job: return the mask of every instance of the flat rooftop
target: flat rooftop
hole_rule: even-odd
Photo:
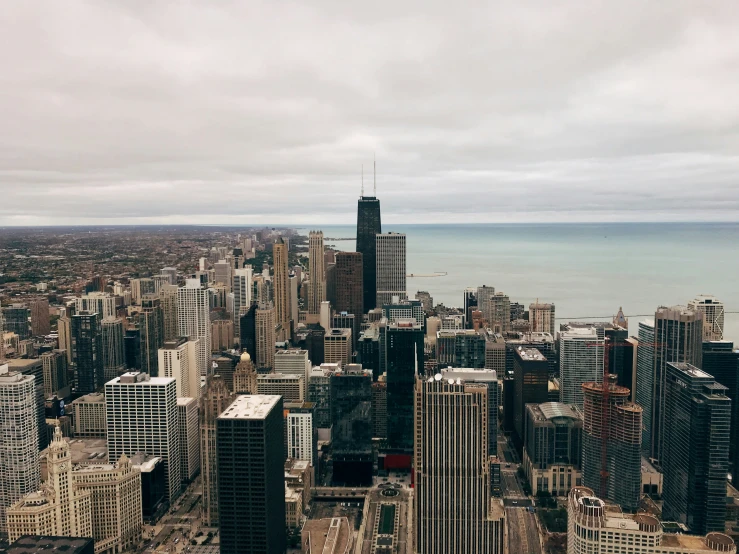
[[[492,369],[457,368],[448,367],[441,370],[442,376],[445,378],[458,378],[469,381],[481,381],[485,382],[497,380],[497,371]]]
[[[349,554],[351,543],[351,532],[348,519],[345,517],[335,517],[316,520],[307,520],[302,531],[303,538],[307,535],[311,554]]]
[[[113,379],[106,383],[106,385],[113,384],[149,385],[163,385],[175,382],[175,378],[159,377],[150,377],[148,374],[140,372],[127,372],[120,376]]]
[[[527,348],[519,347],[515,350],[520,356],[523,360],[532,361],[546,361],[546,357],[538,350],[534,348]]]
[[[265,419],[281,398],[279,395],[239,395],[227,409],[220,415],[218,419]]]
[[[17,540],[6,549],[0,548],[0,552],[4,552],[8,554],[28,554],[49,553],[58,553],[73,554],[79,552],[92,551],[93,538],[67,537],[31,536],[23,536]]]

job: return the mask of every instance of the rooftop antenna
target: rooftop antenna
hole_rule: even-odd
[[[373,194],[375,198],[376,196],[376,152],[373,157],[373,173],[374,187]]]
[[[364,195],[364,190],[363,171],[363,165],[362,163],[361,181],[361,197],[365,196]]]

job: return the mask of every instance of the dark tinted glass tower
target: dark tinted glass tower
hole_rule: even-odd
[[[71,317],[71,330],[73,349],[73,358],[76,368],[76,392],[83,394],[92,393],[104,385],[104,373],[102,339],[102,333],[99,313],[80,312]]]
[[[739,403],[738,399],[739,387],[739,349],[734,349],[734,343],[729,341],[711,341],[703,343],[703,370],[714,377],[716,381],[728,389],[727,396],[732,399],[731,434],[729,457],[732,474],[736,475],[736,469],[739,465]]]
[[[515,350],[513,371],[514,375],[514,396],[513,433],[514,443],[520,455],[525,439],[524,432],[525,428],[526,404],[540,404],[548,401],[548,385],[549,375],[547,358],[536,349],[519,347]]]
[[[667,361],[665,381],[665,419],[662,464],[664,480],[663,489],[663,517],[667,520],[677,521],[688,526],[693,533],[704,534],[725,529],[726,503],[726,479],[728,471],[730,424],[732,402],[726,394],[727,388],[716,382],[713,376],[688,363]]]
[[[242,554],[250,552],[268,554],[283,554],[286,548],[285,533],[285,493],[284,474],[285,452],[282,438],[284,434],[284,425],[282,397],[273,395],[239,395],[217,419],[216,430],[218,484],[218,507],[221,542],[219,551],[223,554]]]
[[[256,304],[252,304],[247,311],[240,316],[240,346],[242,350],[246,350],[249,354],[252,360],[256,360]]]
[[[333,430],[332,434],[333,480],[335,484],[349,486],[366,486],[372,483],[373,458],[372,453],[372,438],[373,434],[371,410],[372,402],[372,373],[368,370],[350,371],[337,373],[331,376],[330,385],[332,420]]]
[[[414,384],[416,367],[420,368],[419,373],[423,371],[424,335],[422,327],[413,320],[401,320],[389,324],[387,328],[386,350],[387,386],[387,428],[389,449],[399,453],[412,454],[414,429]]]
[[[362,254],[364,299],[363,304],[364,311],[376,308],[376,235],[381,233],[381,223],[380,200],[373,196],[360,196],[358,203],[356,250]]]
[[[336,291],[334,307],[336,312],[346,312],[355,315],[356,321],[361,321],[364,312],[363,303],[363,258],[360,252],[338,252],[336,256],[336,263],[334,271]]]

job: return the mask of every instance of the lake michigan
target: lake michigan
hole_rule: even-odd
[[[638,322],[652,316],[659,305],[685,304],[698,294],[713,294],[724,303],[726,311],[724,339],[739,342],[739,312],[739,299],[739,223],[591,223],[587,224],[505,224],[383,225],[383,232],[398,232],[407,234],[407,272],[417,274],[447,272],[447,276],[407,278],[408,295],[412,298],[418,290],[428,291],[436,303],[454,306],[462,306],[464,288],[486,284],[508,294],[512,301],[527,304],[536,300],[555,303],[558,322],[583,319],[610,320],[621,305],[629,319],[630,333],[636,335]],[[321,228],[327,238],[355,237],[355,225],[328,225]],[[354,240],[325,240],[339,250],[355,250]],[[301,234],[307,234],[308,228],[300,228]]]

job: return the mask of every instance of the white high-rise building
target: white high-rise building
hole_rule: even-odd
[[[320,231],[310,231],[309,236],[309,269],[310,279],[308,291],[308,313],[318,315],[320,313],[321,302],[326,298],[326,283],[324,253],[324,246],[323,233]]]
[[[241,269],[235,269],[233,273],[233,285],[232,289],[233,295],[233,332],[234,336],[240,337],[240,317],[242,313],[242,308],[248,309],[251,305],[252,301],[253,275],[253,271],[251,267],[246,267]]]
[[[304,390],[301,393],[303,398],[307,398],[307,391],[305,390],[310,374],[312,366],[311,362],[308,358],[308,351],[299,349],[291,349],[287,350],[279,350],[275,353],[274,364],[274,372],[286,375],[297,375],[302,377]]]
[[[287,447],[287,457],[306,461],[315,465],[316,454],[315,449],[315,432],[313,416],[314,404],[310,402],[286,402],[283,406],[286,416],[285,423],[286,427]]]
[[[595,325],[579,326],[570,324],[562,326],[559,336],[560,366],[560,402],[567,404],[574,404],[583,409],[583,392],[582,385],[587,382],[602,383],[604,366],[604,327]]]
[[[177,398],[177,404],[179,415],[179,434],[182,478],[183,482],[191,482],[200,470],[200,441],[199,430],[198,401],[194,398]]]
[[[400,300],[405,300],[407,296],[406,287],[406,235],[397,233],[376,234],[376,305],[380,307],[391,303],[394,296],[398,296]]]
[[[76,308],[75,313],[85,312],[101,314],[102,319],[109,318],[115,318],[116,312],[115,297],[107,293],[99,292],[92,292],[75,299]]]
[[[207,375],[210,368],[211,338],[211,329],[209,299],[209,294],[207,290],[201,287],[199,279],[188,279],[185,286],[178,289],[178,318],[179,336],[199,340],[198,349],[198,364],[200,375]]]
[[[0,535],[7,535],[6,518],[6,509],[25,495],[38,489],[40,478],[39,456],[38,407],[36,401],[35,377],[8,370],[8,364],[0,364],[0,445]]]
[[[702,312],[704,316],[703,329],[703,342],[714,341],[719,341],[723,340],[724,321],[725,315],[724,304],[715,297],[711,295],[699,295],[688,303],[688,308],[694,311]]]
[[[129,452],[137,453],[142,452],[162,458],[167,482],[166,497],[171,504],[181,493],[181,466],[176,381],[174,378],[152,377],[140,372],[129,372],[106,383],[105,388],[107,427],[107,442],[109,459],[116,460]]]
[[[177,398],[200,398],[200,374],[198,363],[198,340],[189,340],[183,337],[174,341],[166,341],[158,351],[158,360],[159,376],[176,379]]]

